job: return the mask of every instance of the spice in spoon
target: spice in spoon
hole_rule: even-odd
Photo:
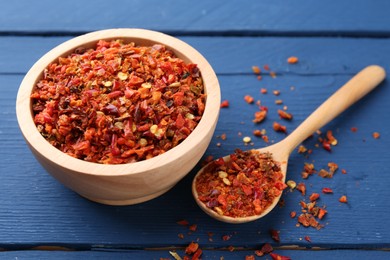
[[[195,185],[199,200],[216,212],[221,215],[235,218],[259,215],[267,209],[282,192],[287,186],[283,181],[283,174],[281,171],[280,164],[272,159],[272,154],[268,153],[262,153],[256,150],[243,151],[237,148],[234,154],[231,154],[229,159],[225,161],[222,157],[207,165],[202,174],[197,177]]]

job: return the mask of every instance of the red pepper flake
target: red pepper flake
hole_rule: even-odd
[[[314,164],[310,163],[305,163],[304,166],[303,172],[301,174],[302,178],[306,179],[311,175],[315,173],[316,171],[314,167]]]
[[[261,88],[260,92],[262,93],[260,94],[267,94],[267,92],[268,92],[266,88]]]
[[[270,69],[269,65],[267,64],[266,64],[263,66],[264,70],[269,71]]]
[[[262,135],[262,137],[261,137],[264,141],[264,142],[268,143],[269,141],[269,139],[267,135]]]
[[[184,239],[184,234],[180,233],[179,232],[178,236],[180,239]]]
[[[279,237],[280,232],[281,231],[279,231],[272,229],[269,231],[272,239],[277,242],[280,242],[280,235]]]
[[[291,120],[293,118],[292,114],[280,109],[277,110],[277,111],[281,119]]]
[[[259,75],[261,73],[261,69],[257,66],[252,66],[252,69],[253,73]]]
[[[254,98],[253,97],[249,95],[245,95],[244,97],[245,103],[246,101],[249,105],[250,104],[254,103]]]
[[[298,63],[298,57],[294,56],[292,56],[288,58],[287,61],[289,64],[294,64]]]
[[[222,140],[226,140],[227,137],[225,133],[224,133],[223,134],[222,133],[220,137]]]
[[[235,249],[235,247],[230,245],[229,247],[228,245],[228,251],[233,252]]]
[[[306,187],[305,183],[298,183],[298,186],[297,184],[296,189],[302,193],[302,195],[305,195],[306,193]]]
[[[220,107],[223,108],[228,108],[229,106],[229,101],[227,100],[223,100],[221,103]]]
[[[302,213],[298,218],[298,222],[304,226],[305,227],[313,227],[317,229],[320,229],[322,226],[315,218],[312,214],[308,213]]]
[[[231,239],[232,235],[223,235],[222,238],[223,241],[227,241]]]
[[[47,66],[42,77],[37,83],[31,95],[34,120],[38,130],[48,142],[66,154],[85,161],[107,164],[117,164],[137,162],[157,156],[176,146],[189,136],[200,120],[204,111],[206,98],[200,72],[196,64],[187,64],[164,46],[157,44],[150,46],[139,46],[119,40],[106,41],[101,39],[94,48],[79,50],[65,57],[61,57]]]
[[[358,128],[356,127],[351,127],[351,131],[355,133],[356,131],[357,133]]]
[[[253,131],[253,135],[259,137],[261,137],[263,135],[261,130],[257,129]]]
[[[342,174],[347,174],[347,171],[344,169],[341,170]]]
[[[322,193],[329,194],[333,193],[333,190],[330,188],[325,187],[322,189]]]
[[[280,95],[280,91],[278,90],[274,90],[273,93],[275,96],[279,96]]]
[[[280,255],[275,253],[270,253],[270,257],[271,256],[273,260],[291,260],[291,258],[287,256]]]
[[[380,135],[380,133],[378,132],[374,132],[372,135],[374,139],[379,139]]]
[[[347,203],[348,202],[347,198],[348,197],[344,195],[339,198],[339,202],[343,203]]]
[[[325,150],[330,152],[331,150],[331,144],[329,142],[325,141],[323,141],[322,144],[322,146]]]
[[[312,193],[309,198],[310,201],[312,202],[317,200],[320,196],[320,194],[318,193]]]
[[[188,226],[189,224],[190,223],[186,220],[179,220],[181,221],[177,221],[176,223],[182,226]]]
[[[270,75],[272,78],[276,78],[276,73],[272,71],[271,70]]]
[[[272,159],[272,155],[268,153],[261,153],[256,150],[244,151],[236,149],[235,153],[231,155],[229,160],[220,164],[215,161],[210,164],[204,169],[203,174],[199,175],[195,183],[195,187],[197,191],[199,200],[203,202],[205,205],[221,215],[232,217],[244,217],[248,216],[259,215],[270,206],[275,198],[280,196],[283,190],[286,186],[283,182],[283,175],[280,168],[280,164]]]
[[[300,145],[298,148],[298,153],[304,153],[308,150],[307,149],[304,145]]]
[[[255,260],[255,256],[253,255],[246,255],[245,258],[245,260]]]
[[[195,242],[191,242],[185,249],[185,253],[190,255],[194,253],[198,250],[199,246],[199,244]]]
[[[319,208],[318,214],[317,218],[318,216],[318,219],[322,220],[325,215],[327,214],[327,210],[326,210],[323,208]]]
[[[329,143],[334,146],[337,145],[337,141],[338,142],[336,138],[333,136],[333,132],[330,130],[328,130],[326,134],[326,137]]]
[[[261,122],[266,118],[267,114],[267,110],[262,110],[255,112],[254,117],[254,119],[252,121],[255,123],[259,123]]]
[[[193,232],[195,232],[197,229],[197,225],[195,224],[193,224],[189,226],[189,230]]]
[[[305,236],[304,238],[306,241],[311,243],[312,241],[311,242],[311,237],[309,236]]]
[[[256,253],[256,255],[261,256],[265,254],[268,254],[272,252],[273,250],[273,248],[271,244],[267,243],[265,243],[260,250],[258,250],[255,252],[260,251],[258,252],[259,254]]]
[[[287,133],[287,131],[286,126],[279,124],[281,123],[275,122],[274,121],[273,126],[274,131],[279,132]]]
[[[291,211],[290,213],[290,217],[293,218],[295,218],[297,213],[295,212],[297,211]]]

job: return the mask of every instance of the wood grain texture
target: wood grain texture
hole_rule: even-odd
[[[309,199],[296,191],[287,191],[283,196],[285,206],[277,208],[264,219],[243,225],[230,225],[213,220],[200,210],[191,196],[190,187],[192,178],[200,165],[166,194],[152,201],[137,205],[123,207],[99,205],[83,199],[51,178],[30,153],[17,126],[15,107],[17,89],[25,73],[43,54],[72,36],[99,29],[121,27],[137,27],[153,29],[176,35],[202,53],[217,72],[222,92],[222,99],[230,100],[230,107],[221,110],[216,132],[206,154],[218,157],[233,152],[235,148],[247,149],[242,140],[243,136],[251,136],[255,147],[265,147],[266,143],[252,136],[253,129],[266,129],[272,144],[282,139],[286,135],[272,131],[272,122],[277,121],[284,124],[290,132],[332,93],[362,68],[371,64],[380,64],[389,72],[390,64],[389,1],[346,1],[309,3],[305,1],[282,2],[268,1],[201,1],[189,8],[187,3],[146,1],[116,1],[114,7],[111,2],[96,0],[92,4],[73,1],[41,1],[34,3],[24,0],[3,4],[0,10],[0,102],[0,157],[0,247],[13,251],[0,252],[0,258],[9,259],[53,258],[64,259],[75,258],[98,259],[116,258],[131,259],[169,257],[168,250],[156,251],[142,250],[146,248],[172,247],[181,249],[192,241],[199,241],[206,258],[242,258],[267,241],[276,247],[299,246],[299,250],[276,249],[277,253],[291,256],[295,259],[310,258],[326,259],[387,258],[389,253],[381,250],[390,248],[390,201],[389,176],[390,118],[390,88],[388,80],[321,130],[332,130],[339,143],[330,153],[318,147],[317,134],[304,142],[305,147],[313,149],[313,153],[307,157],[294,151],[290,157],[288,179],[306,183],[309,194],[320,191],[324,187],[331,187],[335,194],[321,195],[318,204],[327,206],[328,213],[323,221],[325,228],[318,230],[296,226],[298,220],[289,218],[290,211],[300,212],[299,201]],[[338,170],[333,179],[323,179],[315,175],[306,180],[300,178],[304,162],[314,162],[317,169],[326,168],[329,161],[337,162],[347,175]],[[254,125],[251,120],[258,107],[246,104],[242,97],[248,93],[270,109],[267,119],[261,125]],[[281,99],[295,118],[290,122],[281,121],[275,111],[282,106],[274,104],[276,99]],[[65,247],[80,251],[71,252],[19,251],[43,245]],[[276,73],[276,79],[263,69],[263,79],[259,82],[251,71],[251,66],[266,64]],[[198,226],[194,233],[175,222],[184,219]],[[270,238],[269,229],[280,230],[281,243],[276,243]],[[231,245],[251,250],[228,252],[223,250]],[[286,59],[293,55],[299,57],[298,65],[287,64]],[[340,195],[348,195],[348,204],[338,203]],[[381,135],[378,141],[371,136],[377,130]],[[233,235],[229,241],[223,241],[222,235]],[[282,91],[280,97],[272,94],[274,89]],[[260,94],[260,88],[268,88],[268,94]],[[305,241],[304,236],[311,236],[312,244]],[[217,138],[224,132],[228,140]],[[307,250],[318,247],[332,250]],[[357,133],[351,132],[351,127],[357,127]],[[148,16],[141,12],[147,8]]]
[[[351,0],[340,2],[336,1],[312,3],[302,0],[292,2],[256,1],[245,0],[225,1],[213,1],[201,0],[194,4],[189,1],[180,2],[172,0],[166,1],[127,1],[121,0],[114,3],[101,0],[83,3],[74,0],[70,1],[54,1],[45,0],[34,3],[24,0],[5,5],[0,10],[0,33],[7,34],[31,34],[46,35],[55,33],[60,34],[76,34],[101,29],[124,27],[133,27],[157,30],[177,34],[218,35],[299,35],[368,36],[390,36],[388,12],[390,5],[389,1],[378,1],[374,4],[370,1],[365,0],[357,1]],[[45,9],[45,15],[39,14]]]

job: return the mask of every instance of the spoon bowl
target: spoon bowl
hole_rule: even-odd
[[[362,70],[339,89],[321,105],[288,136],[280,142],[264,148],[256,150],[262,153],[268,152],[272,154],[273,161],[280,163],[281,172],[283,173],[283,183],[286,179],[288,160],[291,152],[302,142],[317,130],[325,125],[380,84],[384,79],[386,75],[385,71],[382,67],[375,65],[371,65]],[[219,214],[211,208],[207,207],[203,202],[199,200],[196,188],[196,180],[204,171],[207,166],[206,164],[196,175],[192,184],[192,192],[195,200],[202,210],[212,217],[220,221],[231,223],[244,223],[256,220],[265,216],[276,206],[282,194],[275,198],[272,203],[258,215],[242,217],[232,217]],[[222,158],[226,161],[230,160],[230,156],[226,156]]]

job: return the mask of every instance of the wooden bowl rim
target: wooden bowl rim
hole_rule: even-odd
[[[180,163],[181,156],[191,156],[191,149],[196,149],[196,145],[204,140],[209,131],[213,131],[213,123],[218,120],[220,105],[220,90],[217,76],[209,63],[198,51],[188,44],[178,39],[160,32],[145,29],[127,28],[120,28],[116,29],[109,29],[92,32],[68,40],[49,51],[34,64],[25,76],[19,87],[16,104],[16,113],[19,126],[24,137],[29,146],[41,156],[60,167],[66,168],[74,172],[91,175],[110,176],[118,176],[140,174],[146,172],[155,172],[165,165],[176,163]],[[164,45],[173,51],[179,57],[190,62],[197,64],[201,72],[207,96],[205,110],[201,120],[198,125],[190,135],[180,144],[165,153],[149,159],[133,163],[115,165],[94,163],[81,160],[68,155],[59,150],[47,142],[37,130],[32,116],[30,95],[37,82],[41,77],[44,69],[53,61],[74,51],[77,47],[89,45],[95,43],[101,39],[105,40],[114,39],[126,39],[130,41],[139,42],[159,43]]]

